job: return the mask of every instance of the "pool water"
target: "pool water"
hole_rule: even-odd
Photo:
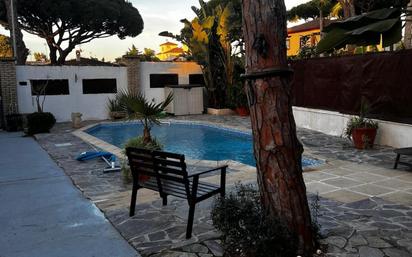
[[[248,165],[255,166],[252,144],[252,136],[247,133],[201,124],[192,124],[172,123],[170,124],[163,124],[159,126],[153,126],[151,132],[152,136],[156,137],[164,147],[165,151],[173,152],[183,154],[189,159],[206,160],[234,160]],[[118,147],[123,148],[128,139],[142,134],[143,126],[139,123],[121,123],[119,124],[103,124],[93,127],[86,132],[100,139]],[[311,166],[319,164],[319,160],[303,158],[302,162],[303,166]]]

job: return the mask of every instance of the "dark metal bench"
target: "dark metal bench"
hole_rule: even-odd
[[[167,196],[170,195],[188,200],[189,210],[186,238],[191,238],[195,208],[195,204],[216,194],[225,195],[225,185],[227,164],[213,169],[192,174],[188,174],[184,155],[159,151],[153,151],[145,149],[131,147],[126,149],[126,152],[131,170],[133,179],[133,185],[130,209],[130,216],[134,216],[138,188],[147,188],[158,192],[163,201],[163,205],[167,205]],[[201,175],[220,169],[220,185],[199,181]]]
[[[412,168],[412,163],[409,163],[400,161],[401,154],[402,155],[407,155],[412,156],[412,147],[408,147],[410,148],[399,148],[394,150],[394,151],[397,155],[395,160],[394,169],[397,169],[398,164],[401,164],[409,167]]]

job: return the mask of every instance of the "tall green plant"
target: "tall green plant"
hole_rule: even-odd
[[[129,90],[124,90],[119,92],[116,96],[123,108],[127,111],[129,118],[133,119],[137,119],[141,121],[143,125],[143,144],[149,144],[153,142],[150,132],[153,124],[160,124],[159,117],[166,107],[170,104],[173,99],[173,95],[171,94],[168,95],[165,100],[157,104],[146,99],[142,93]]]
[[[206,2],[199,0],[200,8],[191,7],[197,16],[191,21],[184,19],[180,21],[185,25],[179,36],[166,31],[160,33],[161,36],[171,37],[187,45],[193,58],[202,68],[203,74],[209,97],[209,104],[214,107],[226,107],[227,103],[227,89],[233,85],[234,81],[233,77],[235,57],[237,53],[241,52],[241,36],[239,36],[240,26],[240,16],[236,11],[240,5],[240,1],[228,1],[226,0]],[[234,47],[234,42],[237,42],[236,47]]]

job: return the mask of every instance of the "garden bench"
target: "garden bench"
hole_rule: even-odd
[[[227,165],[222,166],[212,169],[192,174],[188,173],[184,155],[160,151],[154,151],[145,149],[129,147],[126,151],[133,179],[133,184],[129,216],[134,216],[138,188],[147,188],[158,192],[163,201],[163,205],[167,205],[167,196],[170,195],[188,200],[189,210],[186,234],[187,239],[191,238],[195,208],[197,203],[213,196],[219,194],[223,197],[225,194],[225,186]],[[220,185],[200,181],[200,176],[207,173],[220,170]]]
[[[401,154],[402,155],[407,155],[412,156],[412,147],[407,147],[409,148],[399,148],[394,150],[394,151],[397,155],[395,160],[394,169],[397,169],[398,164],[401,164],[409,167],[412,168],[412,163],[408,163],[400,161]]]

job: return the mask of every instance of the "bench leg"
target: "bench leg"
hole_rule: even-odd
[[[397,168],[400,158],[400,154],[397,154],[394,166],[394,169],[398,169]]]
[[[223,188],[225,187],[221,188],[220,195],[223,200],[225,197],[225,188]]]
[[[166,206],[167,204],[167,195],[163,195],[162,198],[162,202],[163,206]]]
[[[188,222],[187,226],[186,239],[190,239],[192,235],[192,231],[194,218],[195,206],[195,204],[191,204],[189,207],[189,211]]]
[[[133,183],[132,193],[131,200],[129,216],[134,216],[135,212],[136,199],[137,197],[138,186]]]

